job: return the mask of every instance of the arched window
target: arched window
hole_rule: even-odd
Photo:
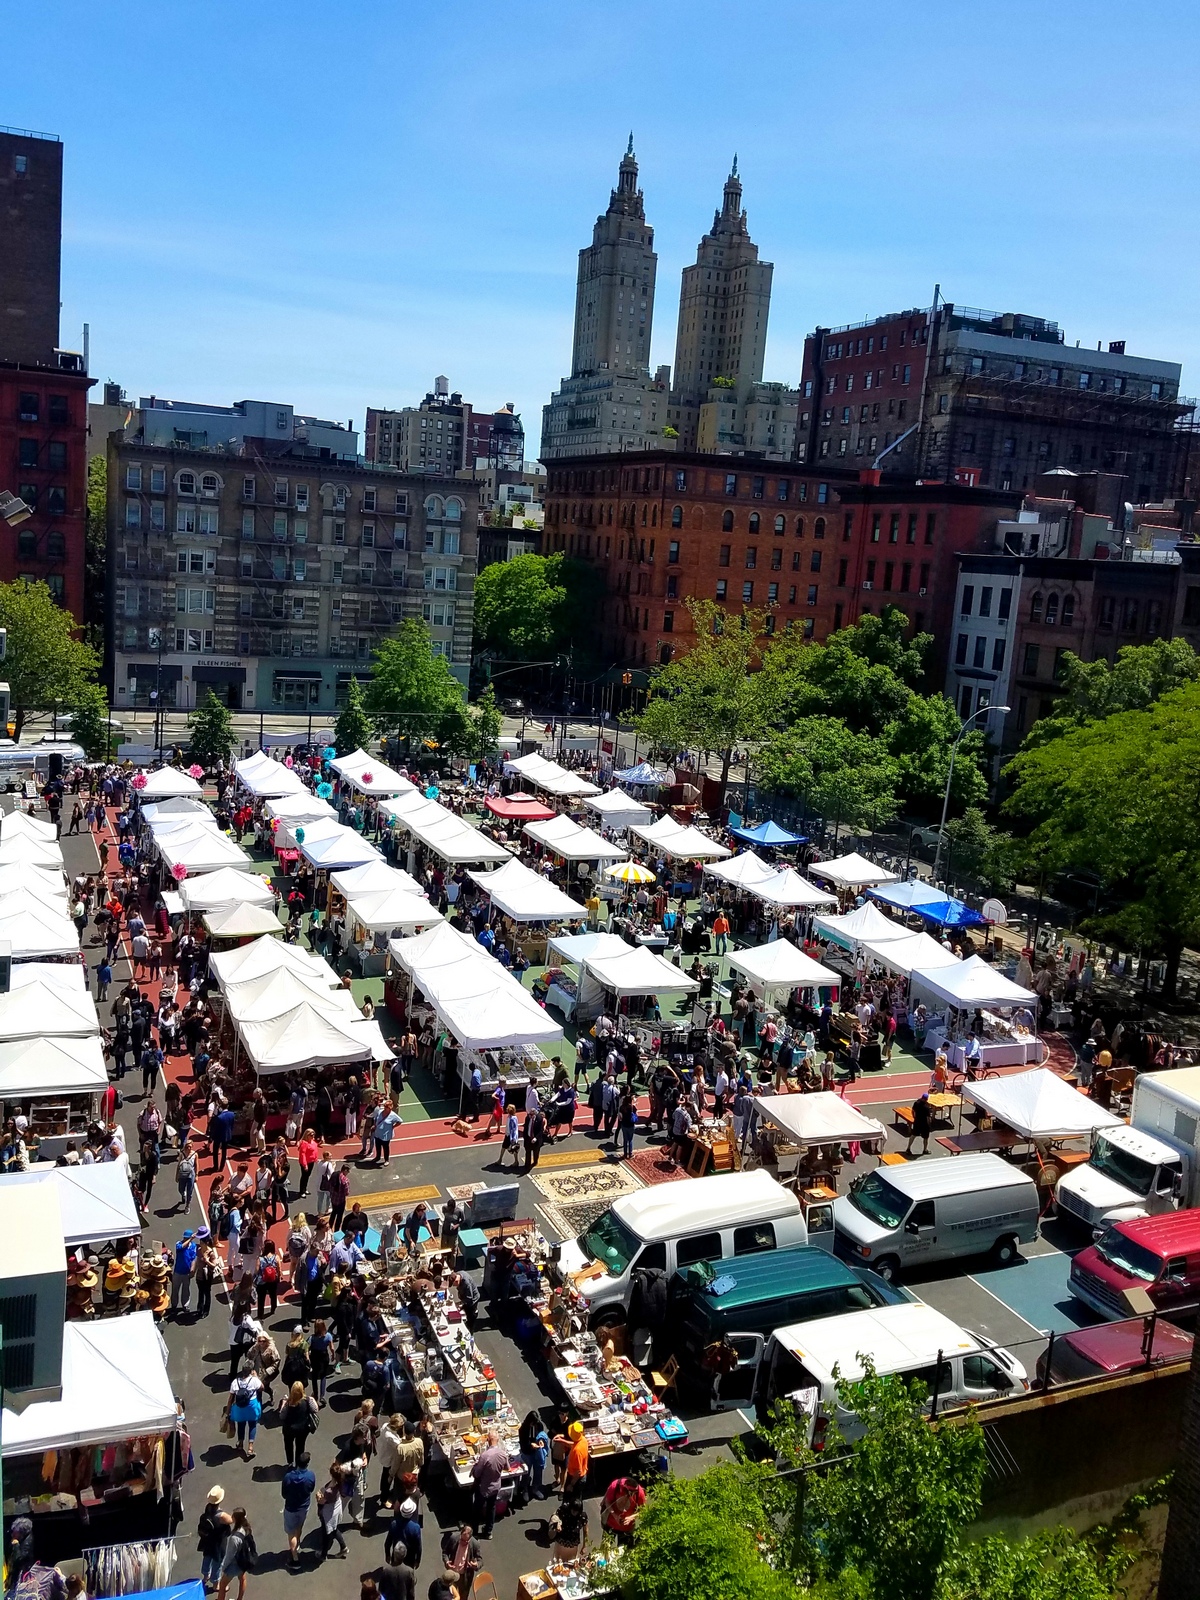
[[[692,509],[690,520],[690,526],[693,531],[702,531],[704,524],[704,515],[701,507],[697,506]]]
[[[443,514],[443,503],[440,497],[435,495],[429,495],[424,502],[424,509],[427,517],[440,518]]]
[[[797,539],[802,539],[805,534],[805,520],[802,516],[796,518],[795,535]]]
[[[729,532],[733,530],[734,522],[733,511],[728,509],[724,511],[722,518],[722,531]]]
[[[1030,609],[1030,621],[1036,623],[1042,621],[1044,598],[1041,593],[1035,593],[1032,598]]]
[[[181,471],[177,478],[177,489],[180,494],[191,495],[196,494],[196,479],[194,473],[187,471]]]
[[[683,524],[683,509],[681,505],[677,505],[672,508],[671,517],[671,526],[675,528],[682,528]]]
[[[1046,599],[1045,621],[1047,625],[1056,625],[1058,621],[1059,605],[1059,595],[1055,592],[1051,592]]]
[[[447,519],[452,520],[462,520],[463,504],[460,500],[452,497],[445,502],[445,507],[444,514]]]
[[[201,481],[201,489],[203,494],[207,496],[215,496],[219,491],[219,478],[214,474],[209,473],[203,475]]]
[[[825,538],[826,524],[825,518],[817,518],[814,523],[814,538],[821,539]]]
[[[611,526],[613,522],[613,508],[610,502],[607,508],[607,525]]]
[[[1072,626],[1074,617],[1075,601],[1074,596],[1070,594],[1065,594],[1062,599],[1061,622],[1063,626]]]
[[[748,530],[750,534],[758,534],[760,530],[760,520],[759,513],[750,513]]]
[[[785,533],[786,529],[786,521],[783,513],[776,516],[774,523],[774,530],[776,534],[781,535]]]

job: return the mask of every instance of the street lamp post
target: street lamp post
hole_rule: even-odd
[[[1006,705],[1002,706],[989,705],[979,708],[963,722],[952,746],[950,762],[945,789],[941,819],[932,873],[932,881],[937,882],[944,832],[946,824],[954,764],[958,746],[973,721],[980,716],[985,716],[994,711],[1006,714],[1012,709]]]

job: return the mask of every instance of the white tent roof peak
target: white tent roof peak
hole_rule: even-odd
[[[800,907],[837,906],[837,897],[812,884],[792,867],[788,866],[784,870],[774,873],[771,879],[765,879],[749,887],[749,892],[756,898],[770,905],[786,907]]]
[[[201,784],[184,771],[168,766],[147,774],[145,784],[134,791],[142,802],[177,797],[202,797]]]
[[[514,920],[528,921],[582,920],[586,918],[586,908],[573,900],[543,875],[534,871],[513,857],[495,871],[469,873],[475,883],[489,895],[494,905]]]
[[[597,861],[612,861],[626,856],[629,851],[605,839],[590,828],[582,826],[565,815],[559,815],[550,821],[527,823],[522,831],[566,860]]]
[[[743,850],[728,860],[709,864],[703,868],[706,873],[730,885],[753,890],[770,885],[779,875],[775,869],[752,850]]]
[[[899,875],[870,861],[859,853],[853,852],[844,856],[825,861],[811,863],[809,869],[810,874],[826,879],[845,888],[862,888],[896,880]]]
[[[741,972],[757,987],[768,990],[840,985],[842,980],[837,972],[815,961],[787,940],[779,939],[764,945],[735,952],[729,958],[730,967]]]
[[[1094,1128],[1119,1124],[1121,1119],[1065,1082],[1049,1068],[1041,1067],[1026,1072],[963,1084],[961,1091],[963,1098],[972,1101],[1008,1127],[1029,1139],[1067,1138],[1089,1134]]]
[[[178,891],[186,909],[203,911],[213,906],[236,903],[274,907],[273,891],[260,875],[231,868],[222,868],[197,878],[185,880],[180,884]]]
[[[634,825],[632,830],[638,837],[672,858],[696,860],[727,858],[733,852],[692,826],[683,826],[669,817],[663,817],[651,826]]]
[[[888,918],[873,902],[867,901],[853,911],[841,916],[817,916],[814,920],[814,928],[817,933],[846,948],[852,949],[868,940],[876,943],[904,936],[907,932],[902,923]]]
[[[915,986],[960,1009],[970,1009],[979,1007],[1032,1006],[1037,1004],[1037,995],[1011,981],[978,954],[953,965],[930,970],[916,968],[911,976]]]

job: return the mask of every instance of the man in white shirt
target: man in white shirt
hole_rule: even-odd
[[[540,1105],[540,1097],[535,1078],[530,1076],[527,1086],[525,1098],[525,1111],[527,1115],[536,1111]]]
[[[856,1016],[865,1033],[869,1030],[874,1013],[874,1008],[870,1002],[863,998],[856,1009]]]

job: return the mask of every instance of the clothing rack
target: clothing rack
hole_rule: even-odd
[[[140,1541],[84,1549],[82,1553],[85,1565],[88,1594],[94,1597],[107,1597],[138,1593],[165,1587],[169,1584],[176,1559],[175,1540],[170,1538],[160,1540]]]

